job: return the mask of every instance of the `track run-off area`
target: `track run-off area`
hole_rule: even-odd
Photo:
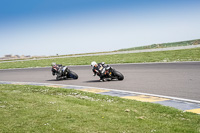
[[[34,83],[57,84],[77,86],[81,86],[97,88],[105,88],[120,91],[124,93],[131,92],[136,94],[140,94],[139,99],[145,98],[144,94],[151,96],[160,96],[164,98],[169,98],[173,100],[182,100],[186,102],[192,102],[186,105],[181,103],[182,104],[176,104],[181,102],[174,101],[169,103],[164,100],[163,105],[176,105],[178,109],[186,110],[190,110],[197,107],[197,113],[200,113],[200,62],[177,62],[175,63],[151,63],[117,64],[108,64],[112,67],[119,71],[124,75],[125,79],[122,81],[114,81],[100,82],[98,76],[94,77],[90,66],[69,66],[69,69],[77,73],[79,77],[78,80],[74,80],[70,79],[66,80],[61,80],[57,81],[55,76],[52,76],[50,67],[46,68],[36,68],[14,69],[10,69],[0,70],[0,81],[15,82],[29,82]],[[129,97],[129,99],[135,99],[130,97]],[[185,106],[190,106],[188,108]],[[195,105],[192,104],[195,103]]]

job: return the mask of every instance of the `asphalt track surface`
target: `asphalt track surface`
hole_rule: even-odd
[[[181,98],[200,101],[200,62],[183,62],[179,63],[155,63],[133,64],[124,64],[110,65],[122,73],[126,78],[122,81],[114,81],[100,82],[98,76],[94,77],[90,66],[69,66],[70,69],[75,72],[79,75],[79,80],[74,80],[70,79],[57,81],[54,76],[51,75],[51,68],[36,68],[18,69],[14,69],[0,70],[0,81],[5,81],[28,82],[33,82],[44,83],[59,84],[74,85],[85,86],[106,88],[120,90],[137,92],[168,96],[173,97]]]

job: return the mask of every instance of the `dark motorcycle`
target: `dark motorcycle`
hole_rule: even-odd
[[[78,75],[74,72],[70,70],[67,66],[63,66],[61,67],[57,70],[56,68],[52,67],[52,74],[55,75],[56,75],[56,80],[66,79],[70,78],[74,79],[78,79]]]
[[[104,76],[103,77],[107,80],[117,79],[118,80],[123,80],[124,78],[123,74],[122,74],[118,71],[114,69],[114,68],[107,65],[107,66],[104,67],[101,73],[104,73]]]

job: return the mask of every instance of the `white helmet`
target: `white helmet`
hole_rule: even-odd
[[[54,62],[50,65],[55,66],[57,64]]]
[[[91,61],[91,66],[95,67],[94,66],[98,64],[94,61],[92,63]]]

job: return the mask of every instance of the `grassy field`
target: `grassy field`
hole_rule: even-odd
[[[200,61],[200,48],[195,48],[193,49],[176,50],[168,51],[149,52],[139,53],[120,54],[110,55],[91,56],[79,57],[59,58],[54,59],[34,60],[30,61],[26,61],[8,62],[0,63],[0,69],[17,68],[37,67],[43,67],[50,66],[52,62],[55,62],[59,64],[68,65],[66,66],[73,65],[89,65],[93,61],[100,62],[104,62],[107,64],[126,63],[135,63],[154,62],[170,62],[189,61]]]
[[[200,116],[196,114],[185,112],[158,104],[148,103],[108,96],[67,89],[56,88],[25,85],[0,85],[0,133],[15,132],[39,132],[43,133],[47,132],[86,133],[117,133],[115,132],[124,133],[146,133],[150,132],[165,133],[200,133]]]
[[[200,44],[200,39],[198,39],[194,40],[185,41],[177,42],[165,43],[159,44],[155,44],[144,46],[134,47],[125,49],[121,49],[118,51],[124,51],[137,50],[150,49],[161,48],[174,47],[183,46],[196,45]]]

